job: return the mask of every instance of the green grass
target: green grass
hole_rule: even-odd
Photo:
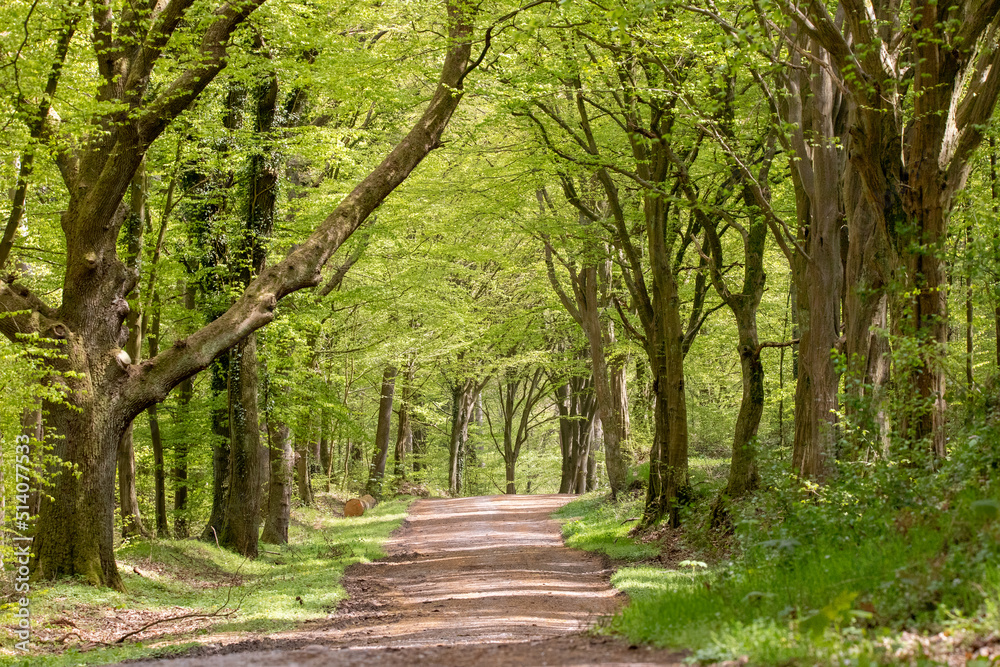
[[[566,505],[555,513],[554,517],[564,521],[562,529],[566,545],[573,548],[602,553],[616,560],[632,562],[645,560],[659,556],[658,546],[638,543],[627,536],[642,514],[642,500],[635,499],[616,504],[606,502],[604,495],[595,493],[587,495]]]
[[[899,531],[890,516],[881,516],[874,534],[853,533],[850,524],[839,531],[795,526],[800,538],[789,537],[785,525],[767,535],[753,520],[741,525],[743,547],[728,560],[705,567],[693,557],[676,570],[645,564],[621,567],[611,580],[614,586],[628,595],[631,603],[612,619],[606,629],[636,642],[691,650],[693,663],[711,662],[749,657],[753,665],[882,664],[894,662],[886,650],[905,628],[966,629],[983,634],[1000,626],[1000,563],[986,564],[985,578],[969,583],[954,575],[954,571],[972,571],[959,564],[949,566],[948,559],[960,557],[954,543],[956,532],[933,521]],[[638,544],[628,537],[620,519],[641,514],[638,500],[615,506],[603,498],[586,497],[568,504],[555,516],[569,520],[563,528],[570,546],[605,553],[624,560],[638,561],[654,557],[657,544]],[[1000,537],[1000,526],[986,526]]]
[[[382,546],[390,533],[402,523],[410,498],[382,503],[359,518],[345,519],[315,508],[297,508],[293,513],[289,546],[261,545],[261,557],[251,561],[207,543],[194,540],[142,540],[119,548],[116,556],[128,591],[123,593],[68,581],[46,586],[33,584],[31,601],[33,636],[41,628],[73,629],[51,624],[65,617],[76,622],[114,610],[163,613],[168,616],[194,612],[211,613],[222,607],[239,610],[231,616],[200,619],[196,631],[177,638],[175,646],[154,648],[135,643],[83,652],[63,651],[58,644],[33,643],[28,658],[13,654],[13,640],[6,638],[0,664],[62,667],[103,663],[179,650],[191,644],[198,634],[273,632],[288,629],[304,621],[327,616],[345,596],[339,578],[350,564],[370,561],[384,556]],[[4,610],[3,624],[10,624],[10,610]]]

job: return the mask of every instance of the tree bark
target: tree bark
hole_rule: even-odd
[[[132,425],[128,426],[120,443],[117,462],[119,483],[119,507],[122,519],[122,535],[124,539],[137,536],[148,537],[150,533],[143,524],[137,497],[135,459]],[[140,271],[145,217],[145,195],[144,170],[140,164],[129,188],[129,209],[122,231],[127,247],[125,261],[126,267],[137,275]],[[130,309],[126,321],[130,335],[124,349],[132,364],[140,361],[142,343],[139,326],[139,309]],[[156,516],[158,528],[160,517]],[[142,296],[137,293],[135,298]]]
[[[236,346],[230,367],[229,380],[230,410],[229,414],[230,434],[229,481],[222,527],[218,537],[221,546],[231,548],[241,555],[251,558],[257,557],[264,475],[258,406],[258,365],[256,335],[251,334]]]
[[[619,362],[609,365],[605,349],[615,342],[613,323],[601,321],[601,313],[610,306],[610,260],[605,261],[599,269],[595,263],[578,268],[573,264],[567,263],[573,297],[572,301],[560,285],[553,260],[553,249],[547,238],[545,244],[547,269],[549,280],[565,308],[584,331],[588,342],[597,403],[605,428],[605,449],[607,473],[613,499],[625,487],[628,470],[624,449],[630,437],[627,393],[623,391],[623,364]],[[546,200],[540,192],[540,204]],[[586,217],[581,215],[581,222],[586,223]]]
[[[174,488],[174,534],[177,539],[183,539],[189,536],[188,520],[186,515],[188,500],[188,458],[190,430],[185,428],[182,435],[174,444],[174,466],[173,470]],[[193,377],[185,379],[180,385],[179,394],[179,402],[181,413],[186,416],[190,413],[190,405],[194,395],[194,383]],[[184,301],[185,309],[191,313],[195,310],[195,285],[189,281],[184,287]]]
[[[211,417],[213,440],[213,463],[212,504],[209,519],[201,535],[202,539],[211,542],[217,542],[223,526],[229,482],[230,440],[228,401],[229,370],[231,365],[232,351],[228,351],[213,362],[211,369],[211,390],[216,404],[212,409]]]
[[[260,540],[265,543],[274,544],[287,544],[293,482],[293,462],[294,456],[288,425],[270,418],[267,423],[269,446],[269,456],[270,472],[268,488],[267,513]]]
[[[156,523],[156,535],[161,538],[169,537],[169,531],[166,512],[165,472],[163,445],[159,423],[157,405],[153,404],[147,411],[150,427],[151,442],[154,456],[154,488]],[[152,325],[148,342],[151,357],[158,353],[158,347],[160,331],[160,305],[158,295],[154,293],[152,301]]]
[[[172,32],[156,21],[149,48],[106,52],[99,64],[98,102],[115,101],[118,90],[126,91],[127,103],[113,105],[94,136],[78,142],[79,151],[59,155],[60,167],[69,190],[69,201],[61,222],[67,240],[66,271],[60,308],[54,311],[24,285],[4,281],[0,286],[0,313],[23,313],[0,318],[0,332],[13,340],[33,331],[62,354],[48,362],[54,373],[49,382],[63,386],[66,405],[46,404],[55,431],[63,438],[55,453],[76,469],[56,475],[51,499],[43,500],[33,548],[34,575],[39,578],[79,575],[92,583],[122,588],[113,553],[114,479],[117,449],[127,427],[140,412],[165,398],[170,389],[210,364],[215,357],[273,319],[276,301],[294,291],[318,284],[320,269],[339,246],[436,146],[458,102],[471,51],[471,11],[448,3],[450,40],[438,88],[421,118],[379,166],[340,202],[332,214],[282,261],[262,272],[225,314],[142,364],[128,364],[119,352],[127,339],[122,326],[129,310],[125,298],[137,281],[117,257],[115,245],[123,216],[117,215],[126,189],[149,144],[204,90],[225,63],[227,38],[256,6],[252,1],[215,14],[200,42],[201,55],[175,81],[164,83],[162,94],[147,102],[143,86]],[[95,40],[114,35],[113,14],[97,14]],[[126,78],[117,67],[130,67],[132,57],[138,59]]]
[[[294,458],[295,476],[297,484],[298,494],[301,503],[306,506],[311,506],[315,500],[311,477],[309,461],[310,458],[309,453],[310,448],[308,438],[296,443]],[[322,429],[323,425],[321,421],[318,428]],[[310,419],[310,437],[312,432]]]
[[[412,358],[407,366],[407,370],[401,393],[398,415],[397,435],[394,450],[394,475],[398,478],[406,478],[406,461],[407,455],[412,453],[413,447],[413,432],[410,414],[411,410],[410,402],[413,398],[413,384],[415,369],[415,365]]]
[[[793,270],[801,331],[795,404],[795,433],[793,443],[793,469],[801,478],[821,481],[826,477],[836,435],[836,417],[839,377],[832,358],[833,351],[840,348],[840,317],[843,276],[840,245],[843,220],[840,209],[841,149],[839,145],[842,134],[841,95],[830,73],[831,56],[812,39],[799,34],[799,50],[793,61],[802,65],[783,80],[788,93],[782,116],[797,127],[790,142],[797,157],[791,165],[795,187],[798,224],[798,242],[789,252]],[[808,63],[799,52],[812,53]]]
[[[466,445],[468,438],[468,429],[472,416],[475,403],[475,399],[480,387],[473,379],[467,379],[455,383],[452,387],[452,420],[449,444],[449,493],[454,496],[459,495],[462,490],[466,453]]]
[[[395,389],[395,380],[398,370],[396,366],[390,365],[384,370],[380,392],[380,398],[374,449],[369,476],[366,486],[366,492],[378,499],[382,498],[383,492],[383,483],[388,455],[391,432],[392,409]]]
[[[946,238],[946,222],[956,194],[965,187],[972,154],[983,140],[984,129],[1000,97],[1000,53],[993,46],[1000,1],[990,0],[984,4],[962,1],[944,5],[924,0],[902,7],[893,3],[868,9],[851,0],[845,0],[836,19],[816,3],[802,13],[785,6],[793,20],[831,55],[829,72],[840,73],[839,87],[849,99],[857,117],[851,128],[855,148],[850,157],[876,221],[886,223],[886,232],[906,273],[906,305],[901,331],[917,342],[918,360],[909,372],[909,381],[916,391],[897,430],[912,444],[928,450],[937,458],[946,456],[944,357],[947,343],[946,276],[941,251]],[[881,47],[889,42],[900,46],[891,53]],[[900,57],[912,59],[912,64],[902,65]]]

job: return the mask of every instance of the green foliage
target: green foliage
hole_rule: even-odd
[[[734,539],[727,558],[713,561],[705,556],[688,557],[671,569],[646,565],[620,568],[611,581],[632,600],[607,627],[635,641],[694,650],[695,661],[710,662],[749,656],[753,664],[810,664],[849,661],[853,664],[887,664],[895,662],[890,648],[903,630],[934,633],[944,629],[987,633],[996,626],[1000,605],[1000,494],[994,467],[1000,454],[995,425],[953,442],[953,457],[937,472],[901,466],[843,465],[836,480],[825,486],[803,484],[786,473],[782,461],[767,458],[764,470],[766,489],[736,506]],[[630,560],[646,560],[658,554],[628,537],[622,518],[639,505],[614,505],[595,496],[570,503],[556,516],[573,519],[564,526],[568,544]],[[699,544],[701,527],[686,530],[685,542]]]

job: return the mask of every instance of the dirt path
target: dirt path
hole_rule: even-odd
[[[259,665],[343,666],[368,665],[409,667],[413,665],[621,665],[677,664],[679,655],[635,647],[619,641],[588,636],[582,632],[625,602],[608,584],[610,572],[598,556],[564,547],[558,524],[548,516],[572,497],[554,496],[502,496],[418,501],[412,505],[407,521],[387,545],[388,557],[378,562],[350,567],[342,581],[350,597],[331,618],[307,624],[294,632],[277,634],[265,643],[239,644],[203,650],[188,658],[139,662],[150,667],[255,667]]]

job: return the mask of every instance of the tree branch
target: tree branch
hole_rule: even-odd
[[[462,96],[462,90],[456,86],[468,63],[471,47],[473,10],[466,10],[461,0],[449,0],[447,7],[450,26],[450,42],[438,87],[427,108],[408,133],[383,161],[346,197],[317,229],[282,261],[263,270],[231,308],[216,320],[137,367],[132,366],[118,396],[125,418],[132,418],[150,405],[163,400],[171,388],[209,365],[216,356],[272,320],[278,300],[290,293],[320,283],[320,270],[343,243],[419,164],[425,156],[440,145],[441,136]]]

